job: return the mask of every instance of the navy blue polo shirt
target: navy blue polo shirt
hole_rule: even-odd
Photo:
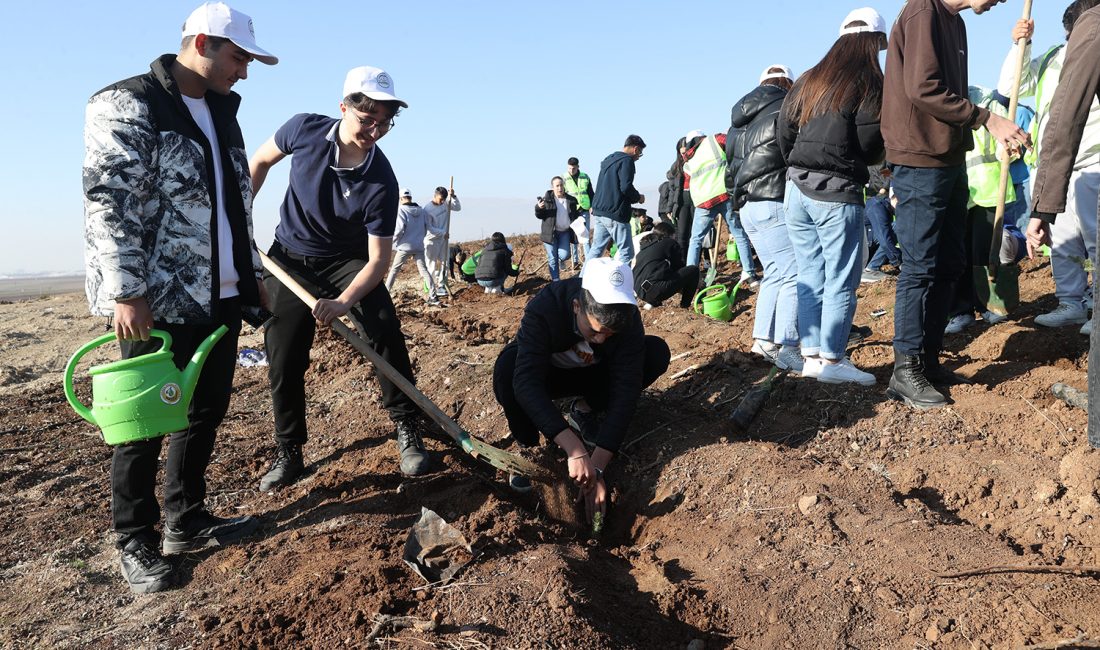
[[[274,237],[285,249],[300,255],[327,257],[347,254],[366,255],[368,235],[392,238],[395,228],[399,198],[398,184],[390,163],[376,144],[363,163],[354,168],[336,168],[337,154],[336,133],[339,123],[338,119],[316,114],[297,114],[275,133],[274,140],[279,150],[291,157],[289,184],[280,211],[280,220]]]

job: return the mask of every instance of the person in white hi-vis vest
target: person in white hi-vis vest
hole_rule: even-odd
[[[1088,115],[1080,146],[1069,182],[1069,193],[1065,211],[1051,226],[1051,263],[1058,305],[1053,311],[1037,316],[1034,323],[1047,327],[1081,325],[1081,334],[1089,334],[1092,325],[1087,319],[1087,310],[1091,305],[1088,274],[1080,260],[1087,259],[1096,265],[1097,207],[1100,196],[1100,101],[1094,99]],[[1022,70],[1020,96],[1034,96],[1036,113],[1032,128],[1033,149],[1026,158],[1031,165],[1037,163],[1042,140],[1051,116],[1051,105],[1062,74],[1066,53],[1065,44],[1059,44],[1033,60]],[[1005,60],[997,89],[1004,95],[1011,94],[1019,46],[1014,44]],[[1067,41],[1080,14],[1100,4],[1100,0],[1075,0],[1067,9],[1063,19]],[[1015,44],[1020,39],[1026,39],[1025,49],[1030,53],[1034,21],[1020,19],[1011,33]]]

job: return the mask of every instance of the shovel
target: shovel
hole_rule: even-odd
[[[548,483],[554,480],[547,470],[523,458],[492,446],[471,436],[444,413],[406,378],[383,359],[355,331],[340,320],[333,320],[330,326],[371,362],[375,369],[389,379],[471,456],[478,458],[499,469]],[[312,309],[317,300],[281,267],[262,252],[260,257],[265,268]]]
[[[713,244],[711,251],[711,265],[707,272],[704,281],[704,286],[710,286],[715,283],[717,276],[717,262],[718,258],[717,251],[724,221],[724,218],[719,218],[715,233]]]

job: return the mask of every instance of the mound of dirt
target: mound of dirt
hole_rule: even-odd
[[[877,376],[877,386],[832,386],[789,377],[780,381],[746,436],[735,435],[728,417],[743,395],[769,369],[750,351],[754,295],[740,294],[732,323],[724,323],[668,306],[643,312],[647,331],[667,338],[673,365],[642,398],[622,452],[607,472],[614,500],[600,541],[564,521],[576,514],[568,488],[551,499],[512,494],[500,474],[463,454],[441,433],[428,441],[439,471],[416,480],[400,477],[392,431],[370,366],[328,330],[318,333],[308,377],[308,477],[286,490],[264,494],[256,490],[274,447],[266,368],[238,368],[233,398],[208,475],[210,507],[220,514],[252,512],[264,522],[258,537],[238,546],[175,559],[186,584],[177,591],[143,598],[131,595],[120,579],[109,529],[109,448],[69,408],[59,389],[63,364],[76,346],[102,332],[103,321],[86,316],[82,295],[70,295],[6,304],[0,391],[0,647],[439,647],[698,648],[1005,647],[1100,635],[1100,582],[1071,574],[1015,571],[952,579],[940,574],[999,566],[1084,566],[1100,564],[1100,453],[1085,446],[1086,416],[1049,395],[1055,381],[1084,389],[1088,341],[1073,328],[1040,330],[1032,318],[1055,305],[1047,262],[1028,262],[1020,279],[1023,304],[1009,323],[975,326],[948,339],[948,365],[976,382],[950,390],[951,406],[922,414],[884,398],[891,366],[893,280],[861,287],[856,321],[874,333],[850,351],[855,364]],[[489,295],[458,280],[446,307],[425,306],[413,269],[405,270],[394,293],[421,389],[474,436],[510,449],[505,420],[491,393],[492,363],[517,326],[526,301],[548,281],[544,274],[522,274],[513,296]],[[451,585],[427,585],[400,561],[404,540],[423,506],[438,512],[472,543],[474,559]],[[515,240],[533,270],[543,258],[536,237]],[[262,336],[248,332],[240,346],[262,349]],[[565,468],[552,452],[540,455],[559,475]],[[740,270],[724,263],[720,278],[731,283]]]

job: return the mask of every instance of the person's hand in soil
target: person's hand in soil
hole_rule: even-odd
[[[595,513],[599,512],[601,516],[605,516],[606,512],[608,497],[608,490],[602,476],[598,475],[590,489],[583,490],[578,497],[578,501],[583,499],[585,507],[585,513],[587,522],[592,523]]]
[[[565,429],[554,438],[554,442],[565,451],[567,458],[567,465],[569,477],[583,490],[590,489],[596,477],[596,471],[591,458],[579,436],[571,429]]]
[[[145,297],[136,298],[116,301],[113,319],[116,337],[120,340],[139,340],[146,341],[150,338],[149,333],[153,326],[153,317]]]

